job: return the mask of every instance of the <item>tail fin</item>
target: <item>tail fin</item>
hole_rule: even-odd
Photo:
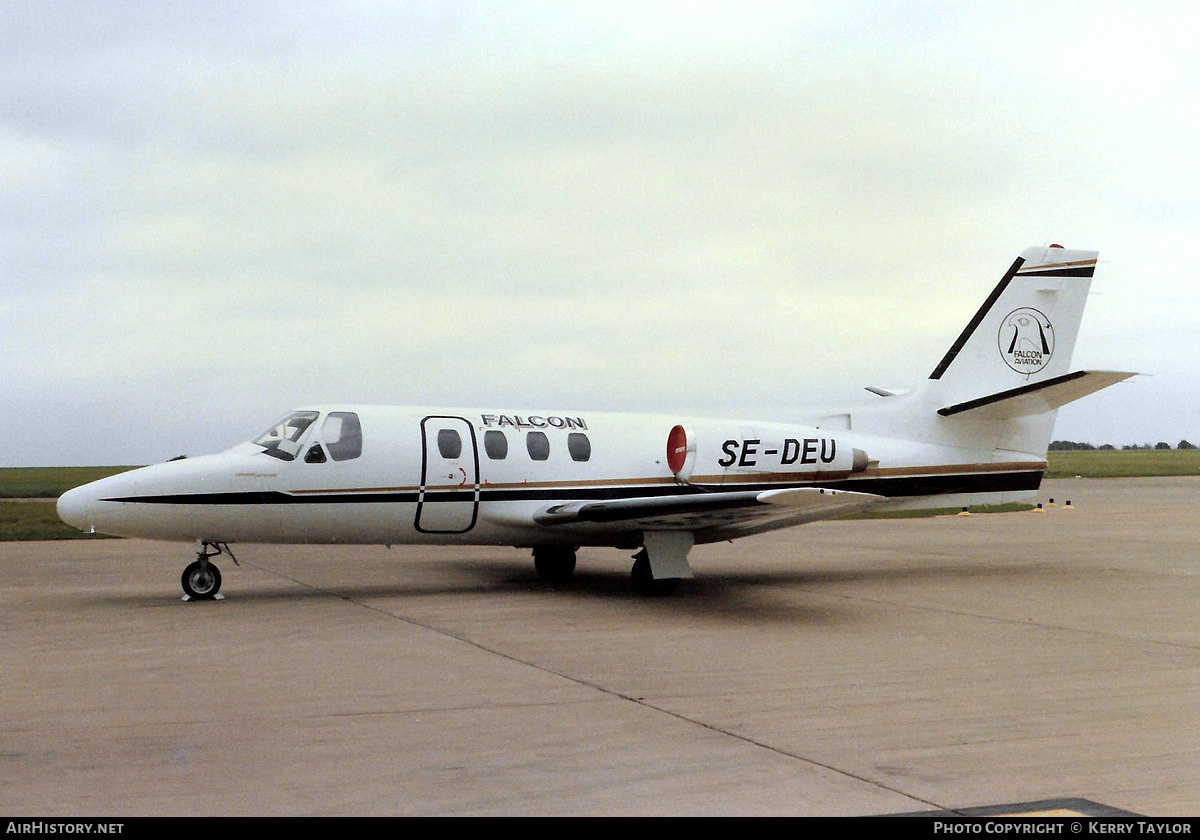
[[[1027,249],[1018,257],[919,389],[902,397],[889,398],[878,410],[854,415],[854,428],[946,445],[1003,450],[1045,456],[1058,407],[1128,377],[1133,373],[1070,371],[1070,361],[1097,258],[1097,252],[1066,250],[1059,246]]]
[[[954,401],[971,396],[978,396],[1067,374],[1098,252],[1069,250],[1053,246],[1028,249],[1019,256],[928,378],[941,384],[944,394]]]

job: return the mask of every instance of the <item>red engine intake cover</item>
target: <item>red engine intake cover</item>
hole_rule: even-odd
[[[686,458],[688,445],[685,430],[681,425],[676,425],[670,431],[667,442],[667,465],[673,474],[678,475],[683,468]]]

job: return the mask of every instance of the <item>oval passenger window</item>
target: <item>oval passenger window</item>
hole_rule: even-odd
[[[437,442],[439,452],[444,459],[451,460],[459,458],[462,451],[462,443],[460,435],[457,431],[449,429],[442,429],[438,431]]]

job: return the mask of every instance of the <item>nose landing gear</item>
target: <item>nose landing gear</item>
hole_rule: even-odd
[[[222,580],[219,568],[209,559],[226,553],[238,566],[238,562],[226,542],[201,541],[196,560],[184,569],[181,579],[181,584],[185,594],[185,600],[210,600],[217,599]]]

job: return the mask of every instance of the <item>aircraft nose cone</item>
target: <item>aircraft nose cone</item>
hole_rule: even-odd
[[[81,530],[92,530],[89,513],[95,498],[93,493],[87,484],[68,491],[60,496],[56,507],[59,518],[66,523]]]

